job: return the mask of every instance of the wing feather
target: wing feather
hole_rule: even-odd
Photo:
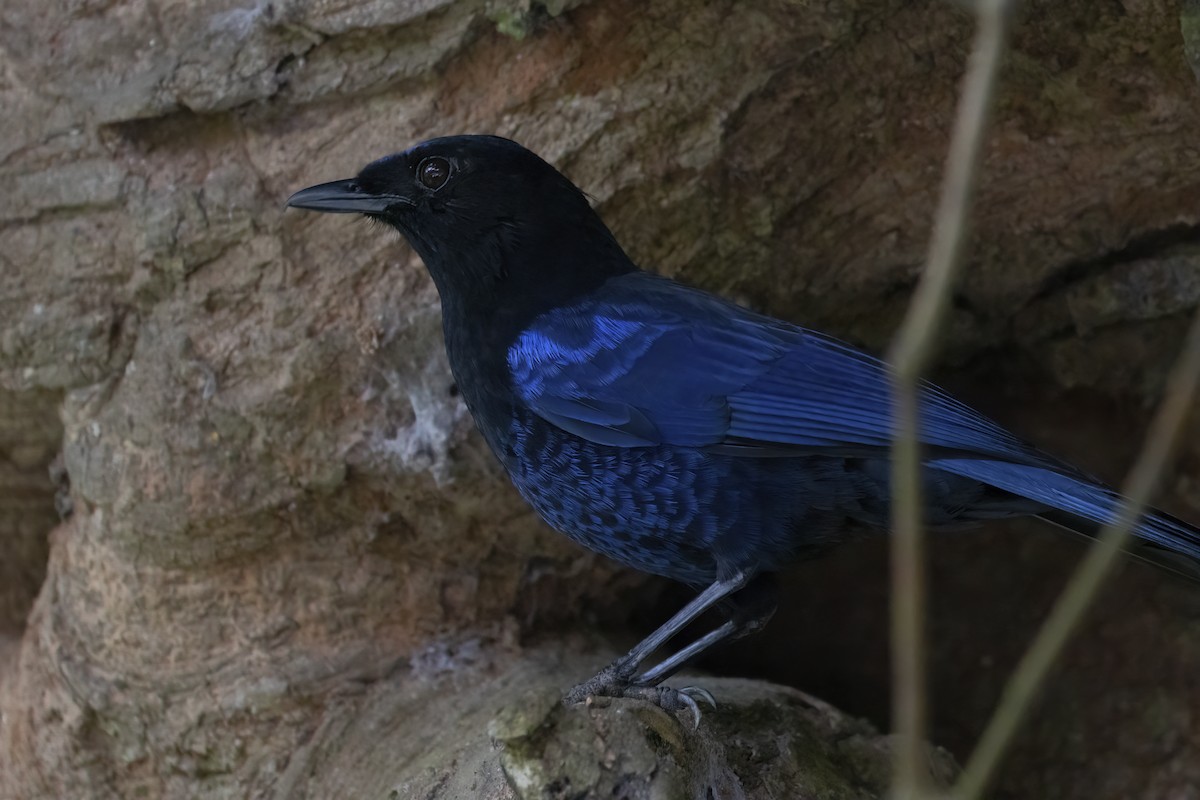
[[[583,302],[540,316],[509,350],[509,363],[518,394],[534,411],[562,429],[597,442],[630,447],[666,444],[712,448],[740,455],[783,455],[810,452],[859,454],[890,447],[893,426],[890,376],[885,363],[831,337],[764,317],[713,296],[644,272],[614,278]],[[921,391],[922,440],[943,456],[991,458],[1081,474],[1044,454],[931,384]]]

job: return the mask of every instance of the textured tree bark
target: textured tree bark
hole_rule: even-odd
[[[643,626],[655,586],[582,551],[537,524],[493,465],[457,398],[442,353],[436,296],[421,266],[394,236],[348,220],[281,212],[290,190],[354,173],[364,162],[438,133],[493,132],[517,138],[556,163],[584,188],[638,261],[772,313],[880,348],[893,330],[922,259],[971,19],[944,2],[527,2],[199,2],[7,2],[0,16],[0,548],[0,797],[251,796],[540,797],[542,791],[693,792],[701,775],[723,796],[877,796],[886,782],[886,739],[826,708],[765,685],[722,684],[729,702],[694,740],[643,708],[561,709],[545,701],[612,655],[552,633],[585,617],[620,624],[636,607]],[[1175,3],[1030,0],[1022,10],[986,161],[970,266],[946,337],[947,378],[1033,439],[1114,478],[1135,443],[1189,313],[1200,301],[1200,107]],[[1132,568],[1115,585],[1012,758],[1000,796],[1159,797],[1199,784],[1200,606],[1193,588]],[[1030,531],[964,536],[935,545],[937,736],[963,753],[1076,550]],[[872,543],[798,570],[773,636],[739,649],[729,667],[814,687],[883,724],[882,550]],[[1200,428],[1195,428],[1168,500],[1182,515],[1200,519]],[[61,450],[72,514],[59,525],[49,464]]]

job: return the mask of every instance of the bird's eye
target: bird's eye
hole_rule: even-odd
[[[420,162],[417,169],[417,177],[424,186],[432,190],[440,189],[448,180],[451,170],[449,162],[445,159],[438,157],[429,157]]]

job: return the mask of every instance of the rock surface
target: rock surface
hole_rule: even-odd
[[[699,728],[640,702],[620,700],[595,706],[564,707],[559,702],[562,681],[596,668],[603,661],[577,657],[562,659],[560,646],[481,658],[469,644],[465,652],[440,652],[432,659],[454,661],[416,679],[387,679],[329,708],[310,746],[291,762],[275,789],[280,797],[317,798],[349,796],[415,798],[480,797],[489,800],[540,800],[546,797],[630,798],[695,797],[747,800],[787,797],[793,800],[857,800],[884,796],[890,772],[891,740],[871,727],[795,690],[735,679],[699,679],[720,697],[720,709],[707,711]],[[930,772],[945,787],[957,768],[945,750],[930,750]],[[405,723],[412,718],[448,720],[430,730]]]
[[[344,780],[332,710],[348,692],[399,704],[418,654],[467,635],[499,643],[591,619],[618,626],[659,589],[542,529],[493,466],[458,400],[442,355],[436,296],[420,264],[393,236],[349,220],[281,212],[290,190],[354,173],[364,162],[435,134],[486,130],[517,138],[555,162],[583,186],[638,261],[780,315],[880,349],[895,328],[922,260],[971,20],[951,3],[884,0],[667,2],[384,1],[6,0],[0,17],[0,547],[0,797],[189,796],[287,796]],[[1115,479],[1133,450],[1200,289],[1200,119],[1190,17],[1166,0],[1113,3],[1029,1],[1021,11],[987,154],[970,261],[945,338],[947,381],[1030,438]],[[1200,745],[1196,592],[1132,568],[1115,585],[1009,762],[999,797],[1167,797],[1200,784],[1191,756]],[[963,536],[937,544],[936,672],[938,737],[964,756],[1011,665],[1078,550],[1032,531]],[[800,683],[882,723],[886,712],[881,547],[873,542],[796,572],[791,620],[726,666]],[[1194,425],[1165,501],[1186,518],[1200,519],[1200,425]],[[426,732],[455,713],[452,682],[438,694],[414,729]]]

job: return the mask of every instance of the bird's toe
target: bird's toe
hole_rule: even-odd
[[[574,687],[563,696],[563,704],[570,705],[584,703],[598,697],[637,699],[653,704],[672,714],[686,710],[692,718],[694,729],[698,728],[703,714],[697,700],[717,709],[716,699],[710,692],[700,687],[690,686],[677,689],[665,686],[637,685],[622,679],[611,670],[603,670],[591,679]]]

